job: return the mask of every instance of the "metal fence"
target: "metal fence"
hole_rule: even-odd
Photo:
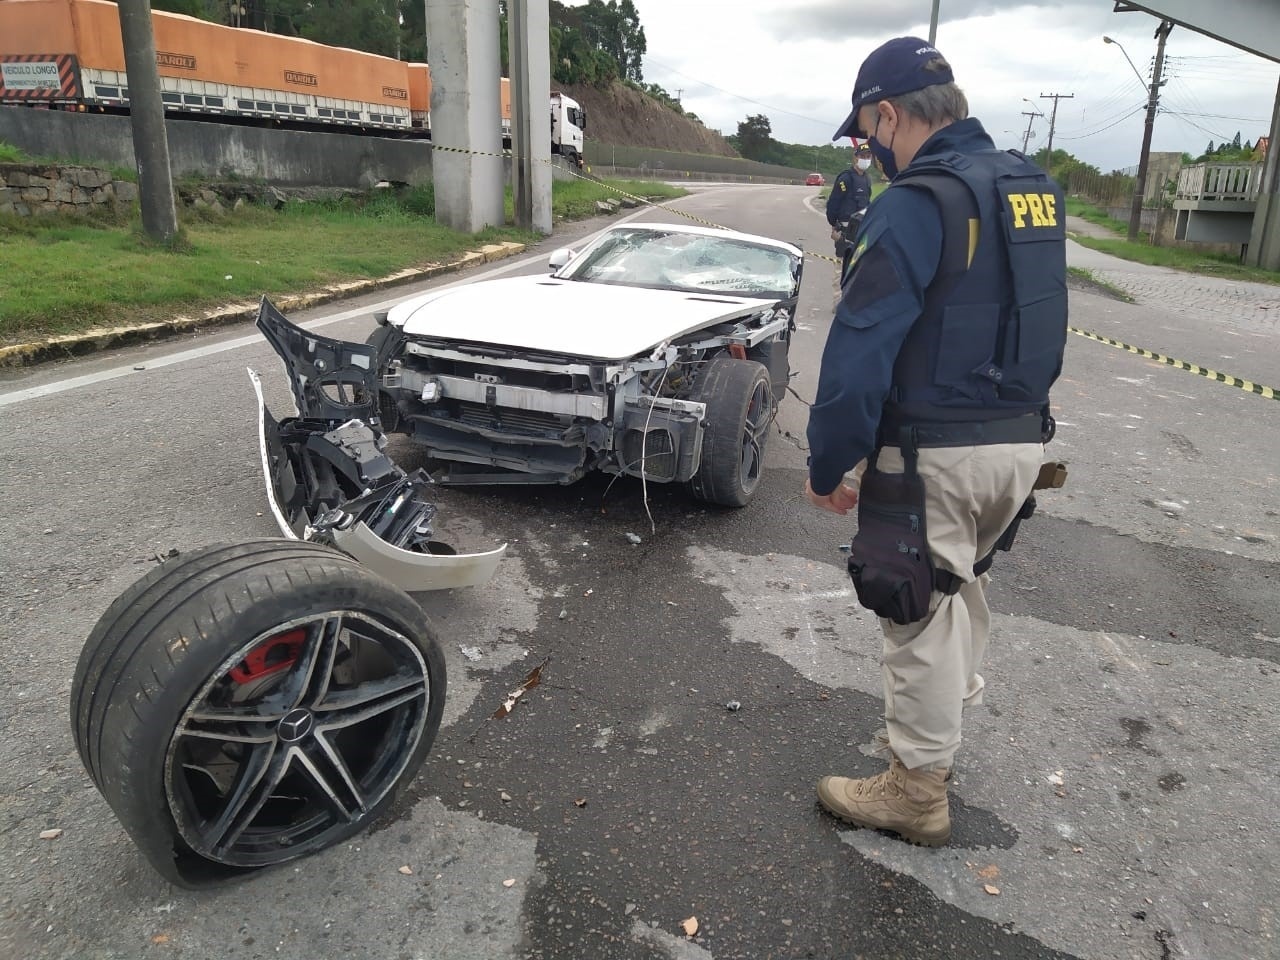
[[[1118,207],[1131,203],[1136,185],[1136,177],[1127,171],[1118,171],[1108,174],[1103,174],[1078,169],[1066,171],[1060,178],[1059,182],[1067,196],[1081,199],[1100,207]]]

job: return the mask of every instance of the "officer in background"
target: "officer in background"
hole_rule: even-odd
[[[859,69],[850,115],[834,136],[866,138],[890,185],[872,204],[857,232],[825,350],[807,432],[811,453],[806,493],[815,506],[841,514],[859,506],[859,524],[849,565],[861,601],[881,614],[884,704],[890,768],[866,779],[825,776],[818,784],[818,800],[827,811],[853,825],[885,829],[916,843],[941,846],[950,838],[948,779],[961,738],[962,709],[982,702],[981,664],[991,622],[983,587],[994,546],[1025,512],[1051,430],[1048,391],[1060,372],[1067,331],[1064,211],[1061,189],[1018,153],[999,152],[969,108],[946,59],[924,40],[908,37],[889,41],[871,53]],[[919,488],[923,509],[901,508]],[[861,478],[842,479],[858,466]]]
[[[871,167],[872,157],[869,145],[865,142],[860,145],[855,145],[852,166],[842,170],[833,183],[826,205],[826,217],[831,228],[831,237],[835,245],[836,258],[843,258],[848,246],[847,228],[854,215],[868,206],[871,200],[871,186],[867,171]]]

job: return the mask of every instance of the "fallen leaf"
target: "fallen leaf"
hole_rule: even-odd
[[[978,876],[985,880],[994,880],[999,876],[1000,870],[996,865],[992,864],[983,868],[978,871]]]
[[[696,916],[691,916],[682,922],[681,926],[686,936],[692,939],[697,933],[699,928],[699,924]]]
[[[527,690],[539,685],[542,670],[550,662],[550,656],[530,672],[523,683],[509,694],[501,707],[491,715],[490,719],[500,719],[506,716],[513,710],[516,703]]]
[[[38,837],[43,840],[51,840],[56,839],[62,835],[63,830],[59,828],[55,828],[42,831],[41,832]]]
[[[587,800],[584,798],[579,798],[574,800],[574,805],[580,808],[587,806]]]
[[[164,934],[157,934],[151,937],[151,943],[158,945],[162,945],[169,942],[169,937]]]
[[[502,885],[507,888],[513,887],[517,881],[513,878],[509,878],[502,881]]]
[[[413,871],[411,867],[407,865],[404,865],[398,868],[398,872],[404,875],[412,875]]]
[[[984,884],[983,888],[986,893],[990,895],[997,895],[1001,892],[999,888],[991,884]]]
[[[1083,847],[1079,846],[1073,846],[1073,852],[1078,854],[1083,852]]]

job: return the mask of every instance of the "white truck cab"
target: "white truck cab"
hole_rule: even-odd
[[[583,167],[584,132],[587,124],[586,111],[573,99],[559,92],[551,92],[551,153],[562,155],[577,167]]]

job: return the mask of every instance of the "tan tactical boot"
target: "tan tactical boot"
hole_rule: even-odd
[[[892,755],[889,770],[864,780],[830,776],[819,781],[817,789],[820,803],[829,812],[852,825],[890,831],[913,843],[928,846],[941,846],[949,840],[951,833],[947,792],[950,770],[907,770],[896,755]]]

